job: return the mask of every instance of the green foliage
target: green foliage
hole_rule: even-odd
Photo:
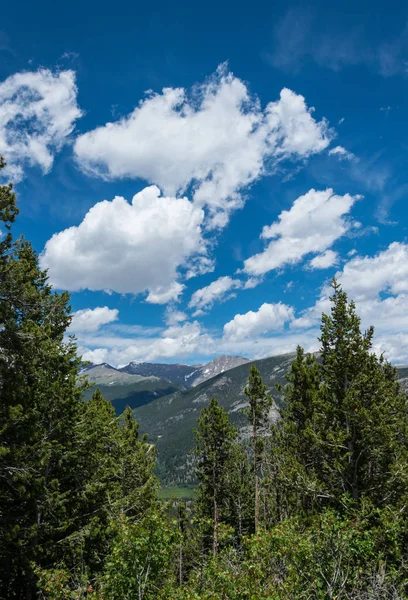
[[[253,469],[254,485],[254,528],[257,532],[259,521],[259,470],[263,460],[264,442],[263,438],[259,433],[268,426],[269,411],[272,404],[272,398],[267,392],[267,388],[263,383],[260,373],[254,364],[250,368],[249,382],[244,390],[249,402],[249,407],[244,411],[247,415],[252,428]]]
[[[13,241],[10,231],[1,247],[0,306],[0,379],[1,393],[0,416],[0,536],[2,540],[0,551],[0,595],[10,599],[30,592],[36,584],[31,565],[32,561],[47,562],[55,555],[55,543],[68,534],[73,526],[73,504],[76,486],[75,464],[77,456],[72,434],[81,411],[82,390],[77,381],[80,363],[74,342],[63,338],[70,321],[70,310],[67,293],[55,294],[48,284],[46,274],[39,269],[37,256],[29,244],[20,240]],[[14,196],[9,186],[0,188],[1,215],[7,226],[13,223],[16,213]]]
[[[219,542],[219,524],[223,519],[225,509],[227,490],[227,476],[233,462],[235,443],[237,436],[237,430],[229,421],[228,414],[218,404],[215,398],[211,398],[208,408],[203,409],[198,420],[199,429],[195,431],[197,445],[195,451],[197,462],[196,472],[199,483],[197,498],[198,511],[203,524],[211,522],[213,555],[217,553]]]
[[[12,237],[11,228],[18,212],[12,186],[0,186],[0,219],[7,232],[0,242],[0,600],[127,600],[281,600],[332,600],[406,599],[408,587],[408,401],[399,386],[395,369],[372,352],[373,328],[363,333],[354,306],[334,280],[331,315],[323,315],[318,359],[298,349],[283,390],[284,402],[280,421],[270,428],[268,418],[272,401],[256,367],[252,365],[245,393],[250,403],[247,412],[252,431],[251,449],[238,442],[237,428],[229,421],[228,414],[213,397],[197,421],[195,459],[199,487],[195,500],[159,502],[155,469],[156,449],[140,431],[129,407],[120,418],[98,389],[84,402],[85,381],[79,376],[80,363],[74,339],[65,337],[71,313],[68,294],[53,292],[31,246]]]
[[[306,355],[299,349],[289,375],[285,394],[286,408],[282,412],[282,419],[274,434],[275,446],[272,450],[273,472],[280,487],[277,492],[282,517],[298,510],[314,511],[329,505],[343,511],[350,501],[357,508],[364,499],[369,499],[375,507],[404,504],[407,491],[407,464],[408,434],[407,399],[399,386],[395,369],[371,351],[373,328],[361,334],[360,321],[353,305],[334,280],[331,315],[323,315],[320,340],[322,345],[320,361]]]
[[[185,588],[169,597],[174,600],[191,600],[198,598],[205,600],[224,598],[231,600],[307,600],[311,599],[324,600],[331,598],[338,600],[388,598],[404,598],[404,574],[395,572],[392,567],[388,568],[379,551],[375,532],[369,529],[364,521],[357,516],[342,518],[331,509],[317,516],[306,525],[299,518],[285,520],[270,531],[263,531],[246,539],[242,550],[227,548],[205,566],[202,571],[194,573]]]
[[[129,515],[143,516],[156,502],[157,481],[154,475],[155,451],[138,432],[138,427],[128,410],[121,425],[111,406],[96,392],[90,403],[84,403],[82,396],[86,385],[79,376],[81,362],[74,339],[65,337],[71,319],[68,293],[54,293],[47,281],[47,274],[39,269],[37,256],[30,244],[22,240],[13,240],[10,228],[17,214],[14,195],[10,186],[1,186],[0,191],[0,220],[5,223],[8,233],[0,244],[0,495],[0,599],[32,599],[36,594],[38,573],[47,571],[52,572],[53,566],[65,562],[73,582],[90,572],[95,576],[102,568],[112,537],[108,525],[113,516],[125,511]]]
[[[131,600],[137,599],[155,600],[159,597],[164,586],[169,584],[172,577],[172,561],[179,534],[177,524],[168,520],[164,515],[157,511],[146,515],[142,520],[132,521],[122,514],[115,526],[117,531],[111,552],[107,559],[102,585],[104,598],[108,600]]]

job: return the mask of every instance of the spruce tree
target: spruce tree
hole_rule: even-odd
[[[399,505],[408,490],[406,478],[408,438],[407,397],[400,388],[396,370],[381,357],[376,356],[372,349],[373,327],[362,333],[354,302],[349,302],[346,295],[334,279],[331,314],[322,316],[321,335],[321,349],[319,362],[298,350],[297,358],[292,367],[284,396],[286,404],[278,430],[276,456],[281,458],[280,480],[285,481],[286,491],[290,491],[307,510],[319,510],[327,505],[342,510],[350,504],[357,508],[364,502],[380,508],[386,505]]]
[[[156,448],[147,441],[147,435],[139,435],[139,425],[134,419],[131,408],[127,407],[123,415],[123,423],[119,429],[119,460],[117,465],[120,484],[120,499],[121,511],[132,517],[138,517],[148,511],[157,499],[158,481],[154,473],[156,462]]]
[[[4,576],[1,581],[3,597],[31,599],[35,592],[35,580],[32,569],[32,562],[43,564],[51,560],[58,548],[57,542],[71,531],[73,510],[71,489],[75,489],[76,475],[75,471],[76,457],[73,432],[81,409],[82,390],[76,383],[80,365],[74,342],[63,338],[70,321],[70,310],[67,294],[54,294],[48,284],[46,274],[39,269],[36,254],[27,242],[10,243],[1,261],[0,310],[2,320],[0,332],[0,370],[1,392],[0,419],[0,532],[3,542],[0,551],[0,569]]]
[[[112,404],[97,389],[90,400],[83,405],[83,414],[76,430],[76,445],[82,460],[79,470],[78,491],[76,499],[76,531],[65,544],[77,553],[72,556],[73,567],[82,571],[86,564],[95,574],[101,569],[111,541],[110,525],[125,514],[131,518],[143,518],[157,503],[158,482],[154,472],[156,452],[153,446],[147,442],[145,436],[139,436],[139,424],[134,420],[131,409],[127,408],[123,416],[116,417]]]
[[[268,422],[269,411],[272,404],[272,398],[267,392],[267,387],[263,384],[261,376],[255,365],[251,365],[248,383],[244,390],[249,402],[249,407],[245,411],[248,417],[252,430],[253,465],[254,487],[254,523],[255,533],[258,529],[259,521],[259,471],[262,460],[264,445],[263,440],[259,433],[267,426]]]
[[[218,533],[220,521],[222,517],[227,493],[226,488],[227,477],[233,458],[234,444],[237,438],[237,429],[230,423],[227,412],[219,405],[214,396],[210,401],[209,406],[203,409],[198,420],[198,428],[195,432],[196,445],[195,454],[198,458],[196,473],[199,483],[197,502],[201,516],[212,522],[212,551],[214,558],[217,553],[219,544]]]

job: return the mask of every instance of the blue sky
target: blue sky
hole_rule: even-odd
[[[223,353],[260,357],[293,350],[298,343],[314,351],[321,312],[328,310],[329,280],[335,274],[356,303],[364,326],[376,325],[375,347],[396,364],[408,362],[407,118],[408,46],[408,10],[403,3],[350,2],[301,4],[209,2],[204,7],[189,3],[72,2],[68,4],[16,2],[3,7],[0,29],[0,151],[9,163],[4,178],[15,182],[20,210],[16,231],[31,240],[55,288],[70,290],[74,315],[71,329],[86,360],[122,365],[132,360],[200,363]]]

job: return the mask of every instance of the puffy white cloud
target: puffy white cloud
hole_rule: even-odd
[[[293,308],[280,302],[275,304],[264,303],[257,311],[250,311],[244,314],[238,314],[229,322],[224,325],[224,337],[229,340],[240,340],[253,336],[258,336],[267,332],[281,330],[286,322],[290,321],[294,315]]]
[[[83,289],[98,290],[110,289],[117,292],[137,294],[149,290],[148,302],[163,303],[178,296],[183,286],[177,282],[178,270],[191,257],[205,256],[206,249],[201,230],[204,213],[199,207],[195,206],[186,198],[161,197],[157,186],[151,186],[134,195],[131,204],[122,197],[116,197],[111,201],[102,201],[92,207],[78,226],[71,227],[53,235],[47,243],[40,257],[41,266],[48,269],[50,281],[57,288],[75,291]]]
[[[195,315],[201,314],[206,310],[212,307],[215,302],[225,300],[233,295],[233,290],[242,287],[242,281],[234,279],[228,276],[224,276],[219,278],[208,285],[194,292],[189,303],[189,308],[196,309]]]
[[[408,347],[406,343],[408,336],[408,244],[393,242],[386,250],[379,252],[373,256],[357,256],[348,261],[341,270],[336,273],[336,278],[343,288],[356,303],[357,313],[361,316],[363,329],[374,324],[376,333],[375,342],[376,350],[385,352],[386,357],[395,362],[408,362]],[[316,327],[323,311],[327,313],[331,310],[329,298],[331,294],[331,288],[326,284],[322,288],[320,296],[315,305],[306,310],[300,317],[292,321],[291,328],[307,328]]]
[[[25,165],[38,166],[46,174],[52,166],[55,152],[59,150],[73,130],[75,122],[82,114],[77,104],[77,88],[75,82],[75,73],[70,70],[53,73],[49,70],[43,69],[36,72],[28,72],[16,73],[0,83],[0,154],[6,159],[8,166],[3,175],[17,181],[22,179]]]
[[[342,271],[337,276],[344,287],[356,300],[377,297],[379,293],[383,291],[398,294],[402,292],[408,293],[408,244],[394,242],[385,250],[372,257],[367,256],[355,258],[345,264]]]
[[[82,309],[73,313],[70,330],[74,332],[91,332],[96,331],[103,325],[117,320],[119,312],[118,309],[110,309],[106,306],[102,307],[97,307],[94,309]]]
[[[332,266],[337,262],[338,258],[338,254],[332,250],[328,250],[323,253],[316,256],[310,261],[309,265],[311,269],[324,269],[328,268]]]
[[[77,138],[75,145],[75,153],[80,167],[89,173],[109,179],[128,177],[140,177],[159,186],[165,194],[172,196],[184,192],[191,183],[194,189],[193,202],[210,210],[212,227],[222,227],[227,223],[229,212],[241,206],[243,202],[241,190],[253,182],[267,169],[273,168],[283,159],[301,159],[323,150],[329,145],[332,135],[325,120],[316,121],[302,96],[287,89],[282,89],[279,100],[269,103],[263,110],[258,99],[251,96],[245,84],[221,65],[214,76],[200,86],[196,86],[190,95],[184,88],[164,88],[161,94],[151,94],[127,116],[115,122],[106,124]]]
[[[171,301],[177,301],[179,297],[182,293],[186,286],[177,281],[175,281],[169,285],[171,286],[159,286],[150,291],[145,301],[154,304],[166,304]]]
[[[340,146],[336,146],[328,151],[328,154],[331,155],[337,156],[340,160],[357,160],[357,157],[351,152],[346,150],[344,147]]]
[[[248,356],[252,358],[262,358],[267,356],[295,351],[296,347],[299,343],[308,351],[314,351],[318,349],[317,335],[315,331],[271,331],[270,335],[255,334],[246,337],[210,336],[197,321],[180,324],[176,324],[158,332],[140,329],[138,333],[125,336],[118,325],[110,326],[114,331],[107,334],[103,332],[84,332],[78,335],[81,353],[84,359],[96,363],[107,362],[118,367],[128,363],[133,360],[141,360],[189,362],[194,361],[208,360],[217,355],[227,354]],[[276,319],[274,319],[274,325],[276,329]]]
[[[334,194],[331,188],[321,191],[311,190],[297,199],[289,211],[282,211],[277,221],[270,226],[264,227],[261,237],[265,239],[272,239],[265,250],[251,257],[244,261],[244,271],[248,274],[254,276],[260,276],[271,270],[301,261],[303,257],[311,253],[324,253],[339,238],[345,234],[351,226],[351,222],[346,217],[353,205],[362,196],[354,196],[347,194],[342,196]]]
[[[172,325],[154,337],[146,337],[140,336],[133,338],[112,335],[108,336],[88,336],[84,335],[80,337],[80,351],[84,359],[93,362],[108,362],[114,365],[123,365],[133,360],[143,360],[148,361],[174,359],[184,359],[199,351],[204,355],[209,354],[213,348],[213,341],[201,328],[200,324],[195,321]]]
[[[165,321],[168,326],[177,325],[177,324],[187,320],[188,316],[185,312],[179,310],[175,310],[174,307],[169,306],[166,311],[165,316]]]

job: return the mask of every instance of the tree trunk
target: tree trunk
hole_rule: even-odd
[[[213,527],[213,558],[215,558],[217,553],[218,545],[218,508],[216,496],[214,494],[214,509],[213,520],[214,518]]]

